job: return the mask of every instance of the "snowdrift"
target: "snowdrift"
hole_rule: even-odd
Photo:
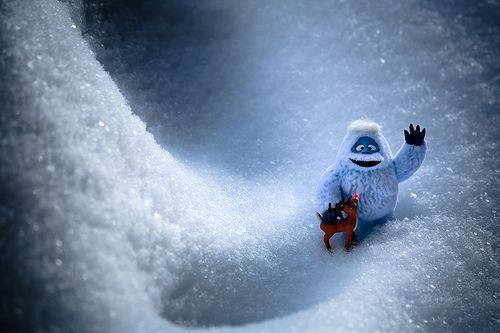
[[[255,2],[235,4],[218,1],[203,3],[110,2],[6,1],[1,4],[1,161],[2,199],[0,208],[1,321],[11,331],[82,332],[130,332],[239,331],[259,332],[386,331],[499,330],[498,201],[498,128],[498,79],[499,29],[489,25],[500,8],[493,4],[480,4],[473,8],[406,1],[396,5],[361,3],[286,4]],[[331,160],[350,119],[369,117],[382,123],[389,142],[396,147],[403,141],[402,130],[412,120],[428,127],[430,153],[421,170],[403,186],[395,220],[380,228],[350,253],[342,253],[339,243],[333,256],[325,254],[311,201],[316,180]]]

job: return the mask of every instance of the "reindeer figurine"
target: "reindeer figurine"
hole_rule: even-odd
[[[358,193],[356,193],[345,202],[341,200],[333,209],[330,202],[329,209],[323,214],[333,214],[333,222],[329,222],[329,219],[317,212],[317,217],[321,220],[320,228],[325,233],[324,238],[324,243],[328,251],[331,252],[330,239],[335,233],[342,232],[346,232],[344,244],[345,249],[348,250],[355,240],[355,231],[357,227],[357,220],[356,213],[359,197]],[[343,218],[342,211],[346,213],[348,217]]]

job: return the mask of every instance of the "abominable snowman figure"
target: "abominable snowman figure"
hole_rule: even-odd
[[[329,202],[334,205],[341,200],[345,200],[356,192],[359,194],[359,205],[357,210],[358,224],[357,234],[362,236],[374,225],[388,220],[392,215],[397,201],[398,191],[398,183],[407,179],[419,168],[423,161],[426,153],[426,145],[424,141],[425,129],[420,130],[420,126],[413,127],[410,123],[409,132],[405,130],[405,142],[394,158],[387,141],[380,131],[380,125],[374,122],[360,120],[356,120],[349,125],[347,133],[339,149],[335,163],[324,172],[320,179],[317,192],[317,199],[318,211],[323,213],[323,222],[332,223],[335,217],[332,211],[328,211]]]

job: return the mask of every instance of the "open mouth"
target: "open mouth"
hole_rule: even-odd
[[[372,167],[377,165],[382,161],[365,161],[350,159],[350,161],[362,167]]]

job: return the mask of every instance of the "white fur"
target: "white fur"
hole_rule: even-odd
[[[377,133],[380,131],[381,127],[380,125],[374,122],[367,120],[355,120],[349,124],[347,131],[350,132],[358,132],[373,133]]]

